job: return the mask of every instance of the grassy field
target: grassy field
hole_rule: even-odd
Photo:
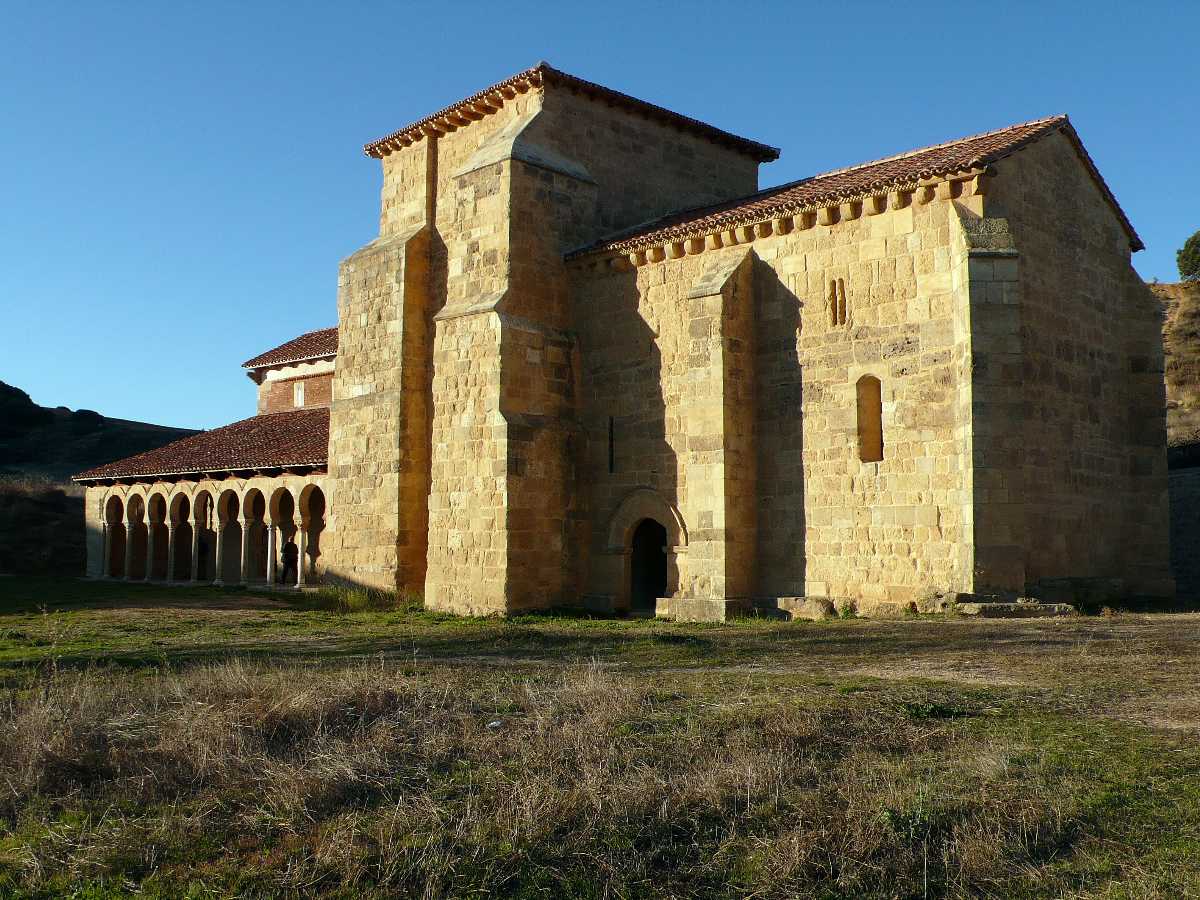
[[[916,619],[902,621],[756,622],[709,626],[542,616],[503,621],[448,619],[409,605],[353,611],[331,596],[281,599],[238,592],[4,577],[0,582],[0,896],[409,896],[1104,897],[1200,897],[1200,614],[1131,615],[1023,622]]]

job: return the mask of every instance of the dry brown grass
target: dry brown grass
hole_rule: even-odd
[[[119,877],[165,891],[199,881],[247,892],[397,892],[425,897],[476,892],[558,895],[791,896],[815,890],[841,895],[946,893],[1019,879],[1052,848],[1067,839],[1076,805],[1069,796],[1009,777],[1013,746],[969,746],[956,723],[964,709],[880,704],[806,702],[802,693],[653,686],[582,665],[545,679],[482,679],[463,672],[409,670],[373,662],[330,670],[260,667],[235,661],[133,680],[94,673],[53,674],[24,695],[10,697],[0,720],[0,818],[17,824],[2,857],[11,888],[34,891]]]
[[[212,590],[11,578],[0,587],[0,896],[462,896],[466,895],[635,897],[1200,896],[1200,719],[1191,685],[1200,674],[1200,616],[1136,614],[1041,621],[960,620],[753,622],[714,626],[529,617],[505,621],[445,619],[411,606],[350,612]]]

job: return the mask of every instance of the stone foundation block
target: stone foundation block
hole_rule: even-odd
[[[670,598],[657,598],[655,614],[657,618],[669,619],[692,622],[724,622],[731,619],[752,615],[754,607],[750,599],[709,599],[672,597]]]
[[[1077,610],[1073,606],[1063,603],[1042,603],[1033,601],[1004,602],[973,602],[959,603],[955,610],[962,615],[984,618],[1049,618],[1077,615]]]
[[[836,613],[833,601],[826,597],[804,596],[798,597],[765,598],[754,601],[755,612],[762,617],[790,620],[802,619],[816,621],[835,617]]]

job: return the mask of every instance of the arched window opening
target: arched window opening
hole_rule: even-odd
[[[882,398],[881,383],[879,379],[871,375],[863,375],[856,384],[857,402],[857,424],[859,457],[862,462],[875,462],[883,460]]]

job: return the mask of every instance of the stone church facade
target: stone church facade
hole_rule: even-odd
[[[1170,596],[1160,308],[1129,263],[1141,243],[1065,116],[1042,119],[761,190],[757,170],[779,151],[540,64],[365,147],[384,172],[379,236],[340,264],[337,328],[299,337],[245,364],[259,387],[259,416],[88,473],[89,573],[104,577],[179,577],[182,567],[153,562],[180,541],[153,528],[201,530],[224,557],[203,571],[250,582],[269,577],[286,534],[304,536],[303,577],[422,592],[428,607],[463,614],[505,614],[563,605],[714,620],[757,606],[793,608],[805,597],[854,602],[861,611],[909,608],[940,592],[1067,599],[1084,594]],[[171,519],[180,491],[190,498],[186,522]],[[219,514],[199,524],[195,496]],[[292,502],[277,517],[273,506],[282,488]],[[319,491],[319,515],[301,501]]]

